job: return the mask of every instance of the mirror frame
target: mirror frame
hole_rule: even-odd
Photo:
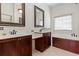
[[[22,11],[23,9],[22,18],[22,24],[17,23],[5,22],[1,22],[1,2],[0,4],[0,26],[13,26],[20,27],[24,27],[25,25],[25,3],[22,3]]]
[[[34,6],[34,27],[44,27],[44,10],[36,6]],[[36,20],[36,9],[37,9],[43,13],[43,15],[42,13],[43,17],[42,19],[43,21],[43,25],[37,25],[36,22],[37,18]]]

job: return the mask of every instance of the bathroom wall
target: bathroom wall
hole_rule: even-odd
[[[41,29],[39,28],[35,28],[34,25],[34,5],[38,5],[37,6],[45,11],[45,27],[50,28],[50,20],[49,8],[47,4],[41,3],[36,3],[38,4],[32,3],[26,3],[25,8],[25,16],[26,26],[24,27],[16,27],[12,26],[14,27],[10,26],[0,26],[0,27],[4,27],[4,30],[0,30],[0,33],[5,33],[9,34],[9,30],[10,31],[14,29],[19,32],[16,33],[26,33],[26,34],[30,33],[32,29],[37,30]],[[47,22],[48,20],[49,22]]]
[[[67,36],[74,32],[75,33],[79,36],[79,24],[78,26],[79,22],[79,6],[78,8],[79,5],[78,4],[68,3],[70,4],[67,3],[63,4],[65,3],[61,4],[51,8],[51,24],[52,32],[52,36],[54,36],[54,34],[60,35]],[[70,31],[54,31],[54,27],[53,18],[57,16],[67,15],[71,14],[72,14],[72,29],[74,30]]]

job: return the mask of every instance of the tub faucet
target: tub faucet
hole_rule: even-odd
[[[76,37],[77,37],[77,34],[73,33],[72,32],[71,36]]]

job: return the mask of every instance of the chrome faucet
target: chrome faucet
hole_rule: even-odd
[[[17,31],[15,30],[13,30],[9,33],[12,35],[16,34]]]
[[[42,32],[42,30],[46,29],[44,28],[43,28],[38,31]]]
[[[77,34],[73,33],[72,32],[71,36],[76,37],[77,37]]]

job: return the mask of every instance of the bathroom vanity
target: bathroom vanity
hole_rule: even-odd
[[[32,54],[32,36],[30,35],[24,35],[26,36],[20,36],[11,38],[10,39],[8,35],[8,38],[1,39],[0,37],[0,56],[31,56]]]
[[[71,52],[79,54],[79,40],[70,39],[69,37],[69,39],[67,38],[53,37],[52,40],[52,46],[66,50]],[[75,39],[77,39],[76,37]]]
[[[35,49],[42,52],[48,48],[51,44],[51,32],[43,32],[41,37],[40,35],[38,36],[39,35],[35,36],[37,35],[33,36],[34,34],[32,36],[32,33],[25,35],[27,34],[20,34],[10,35],[0,36],[0,56],[32,56],[32,40],[35,40]]]
[[[42,33],[43,36],[41,37],[35,38],[35,49],[41,52],[42,52],[48,48],[51,44],[51,32],[45,32],[47,33]]]
[[[35,47],[33,48],[41,52],[42,52],[45,50],[51,45],[51,32],[50,31],[48,31],[49,29],[48,28],[44,28],[44,24],[45,22],[44,22],[44,14],[46,14],[44,13],[44,10],[37,6],[34,6],[34,27],[36,27],[39,28],[42,27],[39,31],[36,30],[35,32],[34,30],[32,32],[36,33],[35,37],[33,37],[33,39],[35,43],[34,44]],[[38,34],[40,34],[38,35]],[[37,37],[35,38],[35,37]],[[43,31],[44,30],[44,31]],[[48,31],[48,32],[47,31]]]

